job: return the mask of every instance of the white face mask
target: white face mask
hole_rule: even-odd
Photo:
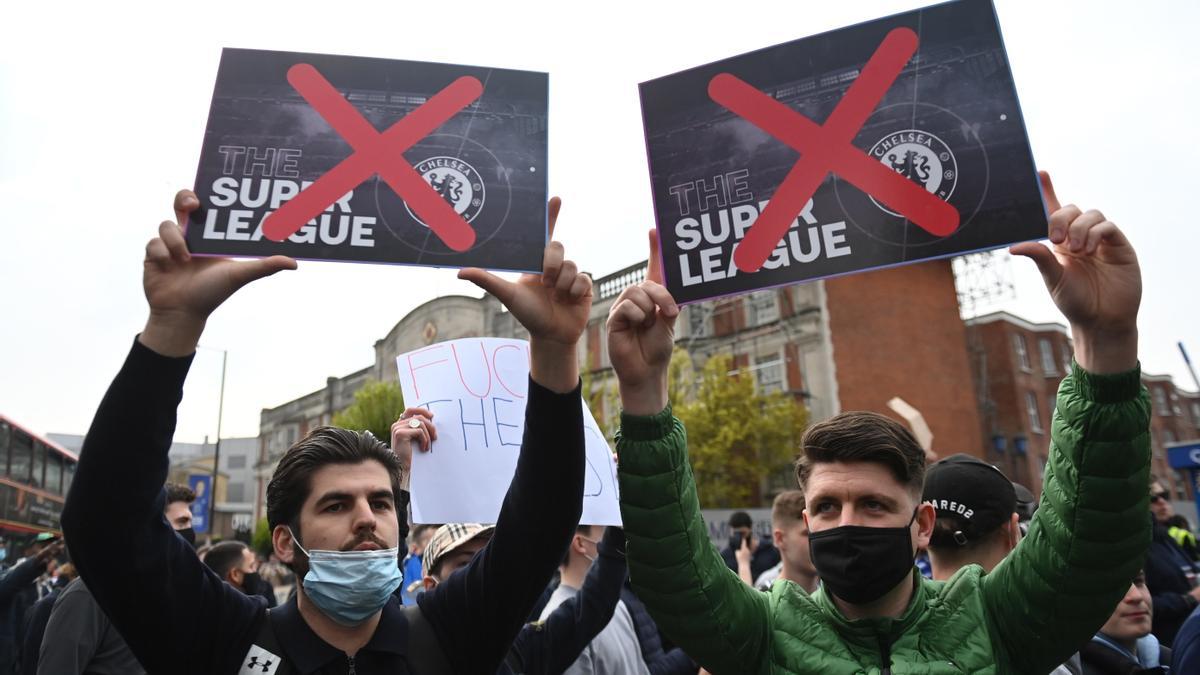
[[[309,570],[301,583],[306,595],[327,616],[341,625],[352,626],[360,624],[383,607],[403,581],[398,562],[398,548],[366,551],[305,550],[292,532],[294,545],[308,556]]]

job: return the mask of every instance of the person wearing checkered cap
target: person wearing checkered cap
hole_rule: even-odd
[[[922,499],[936,509],[936,520],[928,549],[934,580],[947,580],[967,564],[980,564],[985,571],[990,571],[1014,549],[1020,537],[1016,490],[1012,482],[996,467],[970,455],[955,454],[934,464],[927,470]]]
[[[466,566],[476,554],[490,541],[495,530],[495,525],[486,525],[475,523],[449,523],[438,528],[426,546],[422,559],[422,577],[421,582],[425,591],[430,591],[456,571]]]

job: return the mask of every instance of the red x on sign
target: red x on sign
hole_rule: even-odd
[[[269,216],[263,224],[263,233],[272,241],[283,241],[373,174],[378,173],[387,183],[448,247],[456,251],[466,251],[475,241],[475,231],[424,179],[404,158],[402,153],[482,95],[483,87],[477,78],[466,76],[459,78],[381,134],[310,64],[297,64],[288,69],[288,81],[300,94],[353,148],[354,152]]]
[[[890,31],[824,124],[819,125],[731,74],[721,73],[712,78],[707,89],[712,99],[802,153],[736,250],[733,260],[740,271],[748,273],[757,271],[786,234],[789,228],[828,173],[832,171],[935,236],[946,236],[959,227],[959,214],[955,208],[853,146],[851,142],[917,49],[919,37],[907,27]]]

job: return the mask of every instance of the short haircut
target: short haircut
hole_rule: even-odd
[[[400,538],[407,537],[407,518],[401,511],[402,500],[400,484],[401,464],[397,456],[385,445],[367,431],[360,432],[328,426],[323,426],[314,429],[285,452],[279,462],[267,487],[266,496],[268,525],[272,531],[279,525],[290,526],[295,536],[299,537],[299,514],[311,491],[311,477],[316,470],[332,464],[355,465],[371,460],[379,462],[389,473],[393,497],[396,501]]]
[[[228,540],[214,545],[205,555],[203,559],[204,563],[223,580],[227,578],[228,574],[231,570],[239,568],[244,557],[244,551],[248,548],[245,543],[235,540]]]
[[[913,435],[905,426],[890,418],[873,412],[853,411],[840,414],[811,426],[801,438],[802,453],[796,462],[795,469],[800,488],[805,489],[814,466],[822,463],[845,462],[872,462],[885,466],[895,479],[919,499],[923,487],[925,471],[925,452]]]
[[[804,512],[806,505],[803,490],[788,490],[777,495],[772,505],[772,525],[778,527],[784,527],[792,525],[798,522],[804,522]]]
[[[730,528],[735,528],[744,527],[753,528],[753,521],[750,515],[744,511],[737,511],[732,513],[729,519],[729,524]]]
[[[196,498],[195,492],[187,486],[182,484],[167,482],[164,488],[166,492],[166,500],[165,505],[169,505],[176,502],[183,502],[190,504],[194,502]]]
[[[575,530],[575,534],[584,535],[590,539],[593,526],[588,524],[578,524]],[[569,565],[571,560],[571,543],[573,543],[573,537],[565,551],[559,567],[565,567]]]

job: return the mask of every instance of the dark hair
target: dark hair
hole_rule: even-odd
[[[221,542],[213,546],[205,555],[203,561],[211,569],[224,581],[229,573],[233,569],[239,568],[244,556],[244,552],[248,547],[242,541],[230,540]]]
[[[897,421],[876,413],[860,411],[853,411],[840,414],[810,427],[801,438],[802,452],[795,465],[796,475],[801,488],[805,489],[814,466],[820,463],[845,462],[872,462],[884,465],[896,480],[919,498],[922,490],[925,472],[925,452],[910,431]]]
[[[367,431],[360,432],[328,426],[323,426],[314,429],[285,452],[279,462],[267,487],[266,496],[268,526],[272,531],[279,525],[290,525],[295,535],[299,536],[299,513],[311,490],[311,476],[318,469],[331,464],[358,464],[371,460],[379,462],[388,472],[397,509],[397,517],[401,538],[407,537],[407,517],[402,513],[401,482],[401,465],[397,456],[385,445]]]
[[[729,519],[729,524],[730,528],[735,528],[744,527],[753,528],[753,521],[748,513],[744,511],[737,511],[732,513]]]
[[[169,505],[176,502],[185,502],[189,504],[193,503],[196,498],[195,492],[187,486],[182,484],[167,482],[164,487],[166,494],[166,500],[165,505]]]
[[[782,492],[775,498],[772,508],[772,523],[781,523],[786,522],[790,524],[803,521],[803,515],[806,505],[803,490],[790,490]]]

